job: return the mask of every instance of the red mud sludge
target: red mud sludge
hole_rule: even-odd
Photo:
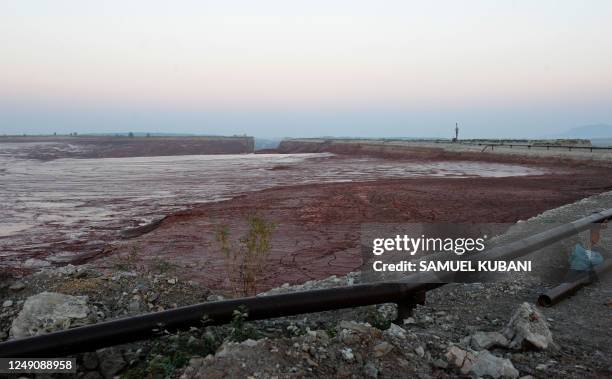
[[[21,157],[21,150],[13,145],[4,148],[0,163],[5,184],[0,190],[5,216],[0,226],[1,266],[24,269],[95,260],[96,264],[107,265],[110,255],[126,253],[135,243],[140,247],[144,261],[161,257],[184,267],[183,274],[214,288],[226,288],[226,262],[215,243],[215,226],[227,224],[237,237],[246,230],[245,221],[249,214],[257,213],[277,224],[278,228],[272,236],[272,250],[268,258],[275,270],[269,270],[259,283],[262,290],[288,282],[296,283],[351,271],[360,266],[357,235],[360,223],[377,221],[402,222],[449,221],[512,222],[532,216],[541,211],[595,192],[603,177],[598,168],[578,169],[567,167],[552,171],[548,163],[530,166],[482,161],[381,158],[323,153],[295,154],[204,155],[91,159],[59,159],[43,162]]]
[[[92,249],[99,249],[101,243],[115,240],[122,230],[141,226],[176,211],[184,210],[196,204],[214,202],[231,198],[244,193],[274,187],[333,182],[347,182],[379,179],[434,176],[439,177],[514,176],[543,173],[540,169],[509,165],[465,162],[443,162],[415,163],[364,158],[337,157],[330,154],[246,155],[205,155],[88,159],[58,159],[44,162],[19,158],[19,150],[4,149],[13,154],[0,157],[5,183],[0,193],[6,205],[0,231],[5,266],[12,260],[14,265],[28,258],[47,256],[51,261],[65,262]]]
[[[105,265],[112,254],[122,254],[138,243],[145,261],[159,256],[184,267],[184,274],[213,288],[226,288],[226,262],[215,243],[215,226],[227,224],[236,236],[244,232],[246,217],[255,212],[279,225],[272,237],[272,250],[268,258],[276,269],[268,272],[259,284],[262,290],[287,282],[295,283],[348,272],[360,266],[357,232],[361,223],[384,220],[391,222],[450,221],[475,220],[493,222],[510,222],[529,217],[549,208],[594,192],[593,181],[602,177],[596,168],[577,170],[571,167],[550,171],[548,163],[525,165],[457,160],[381,158],[324,153],[145,157],[97,159],[58,159],[44,162],[23,158],[12,143],[0,159],[6,184],[0,194],[7,205],[1,228],[2,266],[24,268],[96,260],[96,264]]]

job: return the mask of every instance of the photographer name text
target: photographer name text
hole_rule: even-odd
[[[522,261],[486,260],[482,261],[461,260],[451,261],[421,261],[417,262],[411,261],[403,261],[392,263],[386,263],[378,260],[373,262],[372,266],[374,271],[379,272],[517,272],[521,271],[526,272],[531,272],[531,261],[526,260]]]

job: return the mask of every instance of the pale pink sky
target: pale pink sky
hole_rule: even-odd
[[[53,125],[56,129],[67,116],[86,129],[87,117],[79,123],[74,120],[93,108],[117,113],[112,122],[121,124],[120,112],[167,111],[169,115],[184,112],[245,112],[255,116],[261,112],[342,112],[371,111],[383,117],[390,108],[389,118],[403,111],[402,120],[412,120],[433,129],[438,112],[469,114],[470,109],[478,120],[498,108],[505,118],[514,113],[522,123],[538,113],[532,110],[541,106],[544,112],[572,111],[568,116],[539,119],[543,134],[574,124],[559,126],[559,119],[578,123],[611,122],[612,73],[612,1],[307,1],[153,1],[5,0],[0,3],[0,111],[11,112],[10,125],[0,124],[0,132],[41,125],[19,113],[39,113],[59,117]],[[250,132],[242,120],[227,124],[226,130]]]

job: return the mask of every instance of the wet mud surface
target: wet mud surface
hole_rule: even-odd
[[[137,249],[137,259],[145,265],[163,261],[177,266],[181,276],[215,289],[228,289],[227,262],[216,240],[219,225],[226,226],[235,242],[246,233],[248,215],[256,214],[277,225],[271,239],[272,248],[262,276],[258,281],[258,290],[346,273],[360,267],[359,232],[362,222],[513,222],[535,216],[542,211],[611,189],[612,181],[608,168],[589,166],[584,163],[554,161],[506,162],[469,159],[461,155],[429,156],[424,153],[410,157],[318,153],[300,154],[208,155],[90,159],[56,159],[42,162],[22,156],[20,151],[4,146],[0,159],[0,196],[4,216],[0,224],[0,270],[28,271],[43,266],[90,262],[104,267]]]
[[[270,189],[248,194],[228,201],[197,206],[193,209],[170,216],[153,232],[123,243],[113,254],[127,254],[132,246],[138,246],[142,260],[147,263],[157,259],[165,259],[180,265],[182,275],[214,289],[228,289],[230,285],[226,275],[228,266],[215,237],[218,225],[227,225],[236,239],[247,231],[247,216],[254,213],[278,225],[272,237],[272,249],[258,283],[258,290],[263,290],[289,283],[293,284],[358,270],[361,264],[359,233],[361,224],[369,222],[442,222],[511,223],[534,216],[546,210],[601,192],[601,188],[612,185],[612,179],[603,177],[599,170],[580,170],[569,174],[557,175],[553,174],[518,177],[492,178],[451,178],[385,179],[372,182],[319,184]]]
[[[281,186],[413,177],[439,177],[514,176],[538,174],[542,169],[521,166],[470,162],[408,162],[359,157],[338,157],[328,153],[306,154],[194,155],[92,159],[57,159],[43,162],[21,158],[19,148],[14,155],[0,156],[0,166],[3,185],[0,189],[0,199],[3,206],[3,218],[0,222],[0,266],[23,267],[23,262],[32,259],[25,268],[44,265],[84,261],[103,251],[109,242],[142,234],[154,229],[158,220],[177,211],[187,209],[197,204],[221,201],[254,191]]]

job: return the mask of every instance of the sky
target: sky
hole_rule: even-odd
[[[157,132],[231,135],[244,133],[262,137],[306,137],[321,136],[450,137],[457,121],[463,137],[540,137],[556,135],[580,125],[612,122],[612,0],[466,1],[252,0],[197,1],[123,0],[88,1],[80,0],[1,0],[0,5],[0,134],[44,133]]]

